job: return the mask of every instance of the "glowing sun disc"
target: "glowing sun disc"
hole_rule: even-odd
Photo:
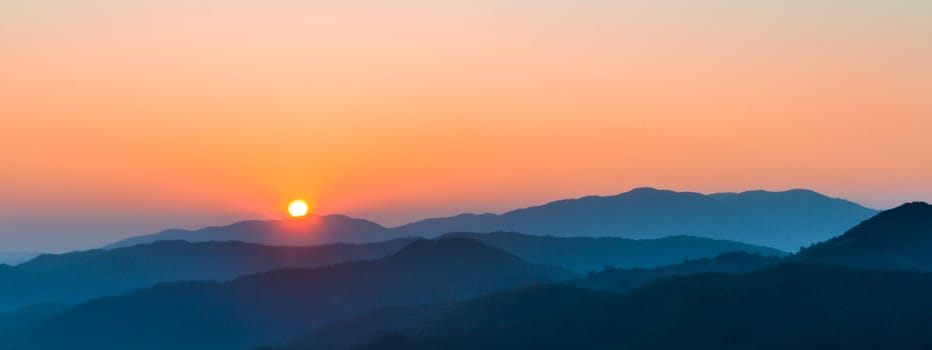
[[[308,215],[309,208],[307,202],[303,200],[294,200],[289,204],[288,209],[289,214],[293,217],[302,217]]]

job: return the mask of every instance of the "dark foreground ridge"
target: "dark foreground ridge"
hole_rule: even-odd
[[[496,291],[568,279],[574,275],[562,269],[531,264],[503,251],[470,240],[447,239],[435,241],[417,241],[395,255],[374,261],[346,263],[316,269],[286,269],[242,277],[229,282],[186,282],[166,283],[121,296],[98,299],[69,309],[49,317],[0,334],[0,344],[10,344],[19,350],[40,349],[241,349],[284,340],[329,322],[380,307],[395,305],[412,305],[465,299]]]
[[[849,230],[842,235],[804,250],[798,254],[798,260],[873,269],[932,271],[932,206],[924,202],[913,202],[881,213]]]
[[[495,294],[463,303],[408,310],[388,310],[354,321],[329,326],[278,350],[339,349],[373,350],[544,349],[735,349],[781,350],[786,349],[928,349],[932,344],[932,333],[927,332],[932,319],[932,275],[909,272],[862,271],[844,268],[793,263],[749,274],[700,274],[664,280],[627,294],[601,292],[564,285],[541,286]]]

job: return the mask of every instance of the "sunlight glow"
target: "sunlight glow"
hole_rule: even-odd
[[[302,217],[308,215],[309,207],[306,201],[298,199],[293,201],[289,204],[288,209],[289,214],[293,217]]]

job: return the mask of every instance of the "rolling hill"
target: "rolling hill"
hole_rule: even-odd
[[[744,252],[769,256],[783,256],[787,254],[775,249],[730,241],[684,236],[677,236],[654,239],[635,240],[615,237],[573,237],[537,236],[508,232],[496,232],[492,233],[451,233],[440,236],[444,238],[460,238],[471,239],[507,251],[532,262],[563,267],[579,272],[598,270],[608,266],[619,268],[648,268],[679,263],[685,260],[714,257],[725,252]]]
[[[310,215],[300,219],[256,221],[244,221],[224,226],[208,227],[197,230],[172,229],[152,234],[127,238],[104,247],[108,249],[123,247],[163,240],[183,240],[192,242],[215,241],[238,241],[280,246],[305,246],[338,243],[358,243],[382,241],[400,237],[392,234],[389,230],[373,222],[340,215],[330,215],[324,216]]]
[[[21,350],[74,348],[105,349],[236,349],[284,340],[325,323],[379,307],[394,305],[413,305],[465,299],[492,292],[570,278],[573,274],[561,269],[528,263],[510,254],[474,241],[457,239],[444,239],[435,241],[421,240],[410,244],[396,254],[379,260],[348,263],[313,269],[286,269],[242,277],[229,282],[182,282],[166,283],[120,296],[97,299],[35,322],[22,325],[0,336],[0,342]]]
[[[637,268],[631,269],[608,268],[598,271],[591,272],[584,277],[569,282],[574,285],[590,289],[617,292],[626,292],[643,286],[658,280],[678,276],[706,273],[747,273],[759,270],[782,263],[783,259],[773,256],[764,256],[742,252],[728,252],[712,258],[704,258],[686,261],[681,263],[648,269]]]
[[[883,212],[845,232],[844,234],[801,251],[794,259],[804,261],[872,269],[905,270],[932,271],[932,217],[932,205],[922,202],[914,202]]]
[[[492,306],[499,312],[504,312],[501,319],[493,315],[484,316],[487,323],[502,321],[526,321],[546,315],[555,309],[568,307],[584,301],[591,302],[595,298],[616,298],[615,294],[588,292],[592,290],[620,293],[631,291],[662,279],[691,274],[716,272],[723,273],[746,273],[771,267],[781,262],[780,258],[737,252],[731,252],[712,258],[698,259],[652,269],[623,269],[607,268],[601,271],[593,272],[584,277],[568,281],[563,285],[587,288],[585,293],[563,296],[559,295],[565,291],[577,292],[577,288],[540,287],[555,294],[525,294],[524,290],[505,292],[463,303],[446,303],[408,307],[392,307],[369,312],[354,319],[336,322],[323,327],[310,334],[291,341],[289,345],[268,347],[269,350],[326,349],[331,350],[347,350],[364,344],[381,334],[392,333],[416,334],[432,327],[437,323],[450,322],[444,318],[462,312],[457,318],[463,318],[475,312],[470,309]],[[476,325],[462,325],[466,327],[473,327]]]
[[[389,229],[369,221],[337,215],[311,217],[305,220],[249,221],[221,227],[210,227],[195,231],[173,230],[126,239],[107,247],[118,247],[153,241],[178,239],[191,241],[234,240],[275,245],[304,245],[340,242],[370,242],[402,237],[435,237],[452,232],[490,232],[501,231],[520,232],[537,235],[574,236],[608,236],[638,239],[684,235],[738,241],[790,251],[827,239],[874,215],[876,211],[845,200],[832,198],[807,190],[793,190],[782,192],[754,191],[739,193],[704,194],[642,188],[612,196],[593,196],[558,201],[499,214],[464,214],[451,217],[427,219]]]
[[[777,248],[786,251],[795,251],[799,248],[831,237],[874,215],[875,211],[845,200],[835,199],[807,190],[794,190],[782,192],[756,191],[707,195],[696,193],[640,188],[626,193],[608,197],[594,196],[553,202],[539,206],[516,210],[499,215],[461,215],[448,218],[430,219],[406,225],[395,229],[409,235],[422,236],[447,232],[489,232],[501,230],[541,235],[576,236],[614,236],[628,238],[657,238],[682,235],[731,240]]]
[[[403,311],[391,310],[371,314],[360,320],[333,324],[288,345],[272,348],[282,350],[341,349],[378,350],[537,349],[753,349],[768,350],[791,349],[926,349],[932,346],[932,335],[927,331],[932,319],[932,273],[863,271],[845,268],[793,263],[778,266],[747,274],[701,274],[664,279],[626,294],[602,292],[566,285],[540,286],[498,293],[464,302]]]
[[[108,250],[101,249],[61,254],[45,254],[16,266],[0,265],[0,307],[7,310],[34,303],[55,302],[74,303],[96,297],[119,294],[165,281],[198,280],[227,280],[242,275],[289,267],[315,267],[350,261],[377,259],[396,253],[414,239],[401,239],[386,242],[361,244],[341,244],[307,247],[276,247],[240,242],[206,242],[164,241]]]

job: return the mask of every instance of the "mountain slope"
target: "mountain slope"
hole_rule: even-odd
[[[804,264],[788,264],[748,274],[703,274],[667,279],[627,294],[605,293],[565,286],[545,286],[505,292],[448,306],[441,312],[407,314],[397,322],[402,326],[391,332],[370,332],[365,345],[347,347],[354,349],[405,350],[512,349],[738,349],[926,349],[932,346],[932,335],[927,331],[932,319],[932,275],[906,272],[863,271]],[[319,342],[295,343],[283,349],[337,349],[323,337]],[[341,331],[336,326],[321,329],[320,333]],[[393,322],[395,318],[383,316],[383,324]]]
[[[408,239],[378,243],[360,244],[342,244],[307,247],[275,247],[239,242],[210,242],[192,243],[181,241],[163,241],[129,247],[106,250],[101,249],[56,255],[46,254],[14,267],[0,265],[0,307],[8,309],[29,304],[52,301],[75,303],[94,297],[119,294],[165,281],[194,280],[226,280],[242,275],[289,267],[315,267],[350,261],[378,259],[395,253],[414,240]]]
[[[468,240],[445,239],[434,241],[419,241],[412,243],[395,255],[374,261],[349,263],[313,269],[289,269],[242,277],[226,283],[205,282],[167,283],[121,296],[100,299],[75,307],[0,339],[20,349],[92,348],[97,349],[234,349],[283,340],[327,322],[379,307],[394,305],[410,305],[462,299],[499,290],[570,278],[570,273],[560,269],[530,264],[508,253]]]
[[[571,281],[573,285],[590,289],[617,292],[626,292],[643,286],[658,280],[670,277],[706,273],[748,273],[776,265],[784,261],[780,258],[772,256],[764,256],[742,252],[728,252],[712,258],[706,258],[691,260],[676,264],[649,269],[628,269],[606,268],[602,270],[589,273],[586,277]]]
[[[803,250],[794,258],[804,261],[851,266],[862,268],[932,271],[932,209],[932,205],[922,202],[914,202],[883,212],[851,229],[842,235]]]
[[[713,258],[687,261],[679,264],[649,269],[616,269],[608,268],[598,272],[592,272],[585,277],[565,282],[566,287],[538,287],[530,290],[546,290],[548,293],[527,293],[527,289],[498,293],[462,303],[447,303],[403,308],[399,307],[376,310],[351,320],[332,323],[296,340],[291,341],[288,345],[269,348],[282,350],[311,349],[346,350],[362,345],[385,333],[417,334],[428,329],[437,329],[440,324],[452,324],[448,328],[477,327],[468,320],[479,314],[485,326],[497,322],[522,322],[545,316],[555,311],[572,307],[579,303],[616,298],[615,294],[591,292],[587,290],[600,290],[608,292],[626,292],[665,278],[681,275],[712,272],[733,273],[745,273],[773,266],[781,262],[780,258],[733,252]],[[568,286],[586,287],[587,292]],[[465,324],[455,324],[457,320],[464,320]]]
[[[244,221],[225,226],[209,227],[197,230],[172,229],[153,234],[128,238],[104,247],[115,248],[163,240],[184,240],[193,242],[210,241],[239,241],[282,246],[303,246],[336,243],[355,243],[380,241],[399,237],[391,236],[386,228],[369,221],[340,215],[312,216],[296,219],[264,221]]]
[[[773,247],[788,251],[826,239],[874,215],[875,211],[844,200],[830,198],[808,190],[794,190],[783,192],[754,191],[741,193],[725,193],[709,195],[641,188],[617,195],[605,197],[595,196],[552,202],[544,205],[517,210],[498,215],[465,215],[420,221],[393,229],[402,235],[431,236],[446,232],[468,231],[473,232],[507,231],[566,236],[616,236],[630,238],[656,238],[677,235],[686,235],[739,241]]]
[[[614,196],[594,196],[557,201],[538,206],[515,210],[502,214],[465,214],[444,218],[432,218],[393,228],[386,228],[372,222],[337,215],[313,216],[303,220],[251,221],[220,227],[212,227],[194,231],[170,230],[150,235],[130,238],[108,247],[117,247],[159,240],[187,240],[191,241],[234,240],[276,245],[303,245],[339,242],[369,242],[401,237],[436,237],[449,232],[484,232],[507,231],[541,235],[572,236],[611,236],[638,239],[682,235],[738,241],[791,251],[831,237],[874,215],[875,211],[844,200],[830,198],[805,189],[780,192],[755,191],[740,193],[704,194],[640,188]]]
[[[801,247],[830,238],[875,215],[877,211],[843,199],[831,198],[810,190],[797,189],[780,192],[759,191],[750,191],[739,193],[719,193],[710,195],[710,197],[728,206],[749,214],[761,220],[769,227],[773,227],[787,241],[796,242],[796,246],[786,246],[781,248],[788,251],[794,251]]]
[[[0,251],[0,264],[15,265],[26,261],[40,255],[35,253],[21,252],[12,252]]]
[[[0,330],[28,322],[32,322],[41,318],[46,317],[67,309],[69,305],[61,303],[45,303],[26,306],[15,310],[4,312],[0,312]]]
[[[782,256],[786,254],[776,249],[729,241],[685,236],[678,236],[655,239],[636,240],[613,237],[574,237],[536,236],[507,232],[495,232],[486,234],[472,233],[451,233],[440,236],[446,238],[462,238],[471,239],[515,254],[529,261],[549,265],[559,266],[579,272],[584,272],[601,269],[607,266],[622,268],[640,267],[649,268],[677,263],[685,260],[712,257],[727,252],[745,252],[771,256]]]

